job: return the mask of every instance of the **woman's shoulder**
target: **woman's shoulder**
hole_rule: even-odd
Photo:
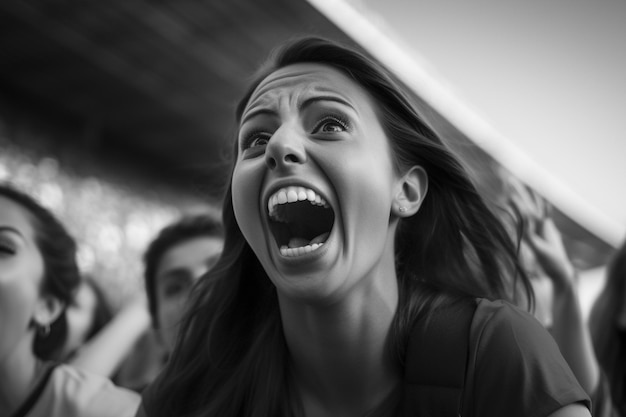
[[[506,315],[509,314],[518,315],[520,312],[523,315],[529,315],[532,317],[529,312],[514,304],[508,301],[501,299],[496,299],[492,300],[485,298],[476,298],[477,307],[477,311],[483,311],[487,313],[497,313]]]
[[[59,364],[52,374],[49,383],[48,400],[43,402],[48,404],[49,409],[46,415],[57,416],[73,416],[88,415],[96,417],[134,416],[140,401],[139,395],[129,390],[114,385],[108,378],[67,365]]]
[[[473,331],[483,331],[496,330],[500,331],[507,330],[515,332],[538,332],[542,334],[549,334],[541,324],[532,314],[524,309],[509,302],[501,299],[493,300],[481,298],[476,300],[477,305],[472,324]]]
[[[507,301],[501,300],[478,299],[477,306],[471,325],[470,338],[474,345],[477,358],[486,357],[493,354],[497,358],[505,356],[510,357],[515,356],[519,357],[538,356],[541,362],[541,358],[550,358],[557,357],[561,361],[560,351],[553,338],[544,326],[529,312]]]
[[[470,330],[469,356],[467,388],[473,399],[472,403],[476,410],[475,415],[547,415],[569,404],[582,403],[589,406],[589,399],[580,386],[563,357],[553,338],[535,317],[525,310],[506,301],[478,299]]]

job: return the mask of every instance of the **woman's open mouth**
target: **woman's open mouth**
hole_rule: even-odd
[[[288,257],[300,256],[315,251],[326,242],[334,224],[334,212],[324,198],[311,189],[299,186],[289,186],[278,190],[268,198],[268,212],[270,229],[280,249],[281,255]]]

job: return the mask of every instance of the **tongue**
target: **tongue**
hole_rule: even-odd
[[[319,235],[309,242],[309,244],[321,243],[325,242],[328,238],[329,234],[329,232],[327,232],[320,235]]]
[[[297,238],[291,238],[288,244],[289,249],[290,248],[294,248],[306,246],[309,242],[309,241],[303,238],[295,237]]]
[[[291,248],[303,247],[307,245],[311,245],[317,243],[322,243],[326,241],[330,233],[326,232],[314,238],[313,240],[309,241],[306,239],[298,237],[291,238],[288,244],[288,247]]]

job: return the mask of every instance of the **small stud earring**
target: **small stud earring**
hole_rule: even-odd
[[[403,213],[407,211],[407,207],[403,206],[400,206],[399,209],[400,212]]]

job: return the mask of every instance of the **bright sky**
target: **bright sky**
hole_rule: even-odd
[[[392,39],[448,91],[488,125],[504,143],[508,141],[531,161],[525,166],[535,168],[534,184],[541,188],[543,179],[551,178],[568,197],[560,200],[571,208],[560,207],[563,211],[576,214],[577,206],[586,206],[579,212],[603,225],[615,244],[626,236],[626,77],[626,0],[476,0],[469,2],[462,0],[344,0]],[[341,3],[334,0],[308,0],[319,8],[321,3]],[[334,22],[341,27],[342,15],[337,10]]]

